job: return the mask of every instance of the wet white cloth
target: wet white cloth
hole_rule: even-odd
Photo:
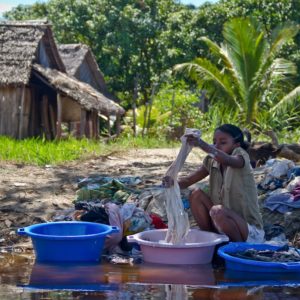
[[[174,180],[174,185],[168,188],[165,188],[165,201],[167,214],[168,224],[168,229],[166,237],[165,242],[169,243],[176,244],[180,243],[187,234],[189,230],[190,226],[188,218],[188,214],[185,212],[183,204],[180,193],[180,189],[178,184],[177,179],[178,174],[182,167],[186,159],[192,148],[187,142],[186,134],[192,134],[196,137],[200,137],[201,133],[198,129],[193,129],[187,128],[185,134],[181,139],[182,145],[179,153],[175,161],[171,165],[164,176],[169,176]]]
[[[265,233],[263,229],[260,229],[258,228],[254,225],[247,224],[248,226],[248,236],[246,242],[251,243],[264,243],[265,241]]]

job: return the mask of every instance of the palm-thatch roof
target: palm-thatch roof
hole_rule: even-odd
[[[68,96],[76,101],[88,110],[94,109],[105,115],[121,115],[125,112],[123,108],[87,84],[81,82],[74,77],[67,75],[65,66],[59,54],[52,32],[50,24],[44,21],[17,22],[6,22],[0,23],[0,66],[1,70],[0,75],[0,86],[6,86],[11,85],[15,86],[22,85],[28,85],[33,71],[41,75],[55,88],[60,92]]]
[[[88,46],[83,44],[59,44],[58,47],[59,52],[62,59],[65,65],[68,74],[75,76],[82,62],[86,56],[90,51]],[[99,72],[101,71],[98,68]]]
[[[93,78],[93,83],[89,82],[92,86],[109,98],[113,100],[118,102],[120,100],[110,93],[107,88],[104,77],[93,54],[91,50],[87,45],[81,44],[59,44],[58,47],[59,52],[67,71],[67,73],[73,76],[82,81],[85,81],[82,74],[83,70],[81,68],[84,63],[87,64]]]
[[[46,68],[38,64],[33,64],[33,71],[40,75],[47,80],[47,82],[62,94],[71,98],[75,100],[83,106],[88,110],[96,109],[97,110],[105,115],[120,115],[124,114],[124,109],[113,101],[105,97],[104,95],[97,91],[88,84],[82,82],[62,72],[58,71],[54,69]]]
[[[65,69],[64,65],[60,57],[55,43],[50,25],[43,21],[34,21],[30,22],[4,22],[0,23],[0,70],[0,85],[19,85],[28,84],[30,79],[32,63],[39,61],[40,42],[43,41],[43,51],[45,51],[50,59],[48,60],[49,67],[64,71]]]

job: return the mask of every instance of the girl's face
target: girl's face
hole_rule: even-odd
[[[213,143],[216,148],[228,154],[231,154],[234,149],[240,146],[240,143],[236,143],[231,135],[227,133],[223,132],[219,130],[216,130],[214,134]]]

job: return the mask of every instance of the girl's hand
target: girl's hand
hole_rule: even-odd
[[[185,135],[187,139],[187,143],[191,146],[195,147],[199,147],[204,151],[214,158],[215,160],[219,161],[218,158],[218,156],[220,152],[214,145],[211,145],[202,140],[200,137],[197,137],[193,135],[188,134],[186,135]]]
[[[191,134],[186,134],[185,136],[187,139],[187,143],[191,146],[195,147],[199,147],[200,145],[200,137],[196,137],[195,135]]]
[[[162,186],[166,188],[172,188],[170,187],[174,186],[174,181],[172,177],[170,176],[166,176],[162,178]]]

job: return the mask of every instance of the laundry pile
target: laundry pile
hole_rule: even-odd
[[[231,253],[231,255],[240,258],[244,259],[248,259],[257,261],[272,262],[300,262],[300,253],[294,248],[289,247],[288,245],[284,245],[284,246],[279,248],[275,250],[261,250],[249,248],[249,249],[242,251],[238,251],[234,253]]]
[[[268,240],[268,234],[270,239],[276,235],[276,231],[279,234],[285,233],[286,237],[290,239],[298,232],[300,232],[300,166],[296,166],[294,162],[286,159],[269,159],[263,168],[264,174],[263,178],[259,181],[257,186],[261,208],[267,238]],[[272,234],[272,228],[274,229]]]
[[[139,232],[155,228],[167,228],[167,226],[158,215],[149,213],[139,206],[139,196],[146,187],[143,183],[141,178],[132,176],[122,177],[118,177],[96,176],[98,177],[85,178],[78,183],[78,189],[76,193],[76,199],[74,202],[74,207],[75,211],[72,215],[72,219],[77,220],[102,223],[116,226],[120,229],[120,233],[109,236],[106,240],[105,248],[108,252],[112,253],[120,251],[127,251],[131,249],[130,245],[127,243],[126,236]]]
[[[107,238],[105,249],[110,253],[128,251],[132,248],[127,242],[126,236],[145,230],[167,228],[169,222],[166,200],[166,189],[161,186],[143,182],[142,178],[134,176],[119,177],[99,176],[85,178],[79,182],[73,209],[64,215],[56,216],[56,221],[67,220],[80,220],[108,224],[120,227],[120,233],[112,235]],[[260,174],[260,178],[256,180],[259,197],[259,201],[262,213],[267,240],[278,236],[283,242],[297,240],[297,236],[300,232],[300,166],[295,165],[292,161],[273,159],[267,161],[264,167],[254,171],[255,175]],[[190,190],[181,190],[179,195],[181,211],[188,217],[188,223],[195,228],[196,224],[191,212],[188,200]],[[199,182],[197,186],[207,191],[208,187],[207,182]],[[185,230],[180,230],[183,235]]]

